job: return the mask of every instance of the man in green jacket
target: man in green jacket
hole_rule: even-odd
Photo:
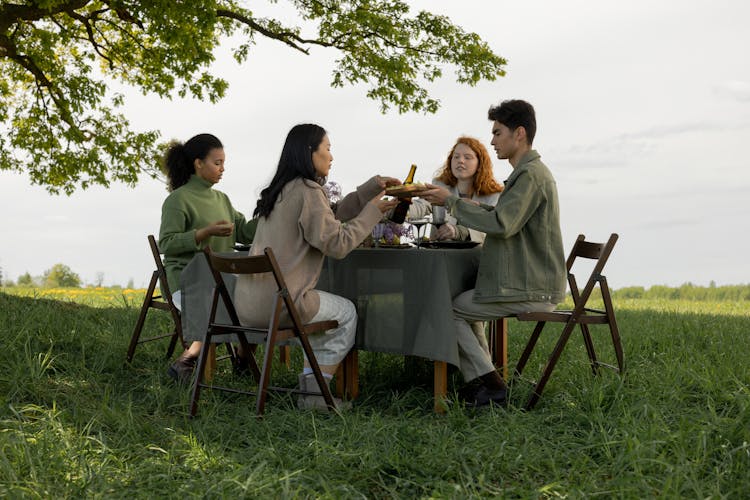
[[[476,204],[452,195],[445,189],[432,185],[416,195],[434,204],[444,205],[459,224],[486,233],[475,288],[459,295],[453,301],[460,360],[459,368],[468,384],[458,394],[468,407],[480,407],[491,403],[506,404],[506,384],[493,365],[484,331],[484,321],[528,311],[552,311],[564,297],[566,286],[566,272],[559,217],[558,195],[554,178],[536,151],[531,148],[536,130],[535,112],[531,104],[521,100],[509,100],[489,109],[488,117],[492,122],[492,142],[498,158],[508,160],[513,169],[495,206]]]

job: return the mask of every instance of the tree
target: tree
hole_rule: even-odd
[[[81,278],[66,265],[59,263],[56,264],[50,269],[44,272],[43,277],[43,284],[47,287],[80,287],[81,283]]]
[[[20,286],[27,286],[29,287],[34,285],[34,281],[32,276],[31,276],[29,272],[26,272],[18,277],[17,281],[17,285]]]
[[[232,52],[239,63],[246,61],[257,38],[267,37],[308,55],[312,46],[338,50],[339,57],[332,72],[332,87],[364,83],[369,86],[366,96],[380,102],[383,113],[393,106],[401,113],[409,111],[435,112],[440,106],[423,85],[442,76],[444,69],[454,68],[458,82],[472,85],[504,75],[505,60],[494,53],[480,37],[453,24],[445,17],[421,11],[412,16],[405,0],[290,0],[302,26],[288,25],[277,19],[258,17],[234,0],[192,0],[186,3],[169,0],[37,0],[29,3],[0,3],[0,122],[0,168],[28,172],[33,183],[43,185],[52,193],[72,193],[75,189],[117,181],[134,184],[142,173],[155,175],[159,148],[157,131],[137,132],[130,129],[128,120],[116,110],[123,105],[124,96],[109,92],[107,82],[114,80],[166,98],[190,96],[215,102],[226,94],[227,82],[208,73],[217,45],[228,36],[240,34],[244,42]]]
[[[94,285],[97,287],[101,287],[103,286],[104,276],[104,272],[98,271],[96,274]]]

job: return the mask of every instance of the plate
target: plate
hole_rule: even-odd
[[[440,241],[431,241],[422,243],[420,246],[424,248],[455,248],[460,249],[473,248],[479,245],[481,242],[473,241],[465,241],[445,240]]]
[[[385,188],[385,194],[389,196],[402,197],[412,197],[414,192],[422,191],[426,189],[425,184],[421,183],[413,183],[404,185],[390,186]]]
[[[234,247],[233,247],[235,251],[249,251],[249,250],[251,246],[250,244],[236,243],[235,242]]]
[[[375,248],[392,248],[399,249],[412,248],[412,245],[405,243],[401,243],[403,244],[380,244],[376,247],[372,247]]]

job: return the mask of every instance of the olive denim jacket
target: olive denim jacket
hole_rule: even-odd
[[[496,206],[482,205],[478,206],[462,201],[456,196],[449,196],[444,204],[460,224],[485,233],[486,237],[481,255],[473,300],[480,303],[497,302],[520,302],[525,301],[559,303],[564,299],[566,284],[566,272],[560,225],[558,197],[555,180],[536,151],[530,150],[522,158],[506,182]]]

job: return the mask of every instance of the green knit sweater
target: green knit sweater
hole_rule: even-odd
[[[212,188],[212,184],[196,175],[192,175],[187,183],[170,193],[163,203],[160,229],[159,246],[164,256],[163,260],[171,293],[180,289],[180,273],[197,252],[208,245],[214,252],[232,251],[235,242],[252,243],[257,223],[255,219],[247,221],[243,214],[233,208],[227,195]],[[211,236],[199,244],[195,241],[195,234],[197,230],[220,220],[226,220],[235,223],[233,235],[226,237]]]

